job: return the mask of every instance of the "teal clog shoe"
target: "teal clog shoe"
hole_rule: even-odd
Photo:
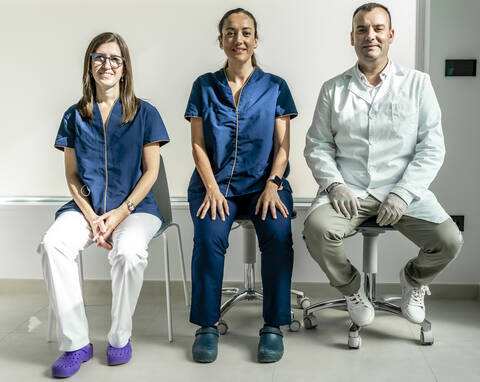
[[[257,356],[258,362],[263,363],[277,362],[282,358],[284,350],[283,341],[283,336],[282,332],[279,328],[271,326],[266,325],[259,331],[260,339],[258,347],[258,352]]]
[[[217,357],[218,351],[218,341],[219,333],[217,329],[213,327],[201,327],[196,331],[195,335],[195,339],[194,343],[192,347],[192,351],[193,359],[197,362],[203,363],[207,363],[215,361]]]

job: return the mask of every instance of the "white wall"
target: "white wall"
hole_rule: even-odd
[[[450,213],[465,214],[466,228],[464,235],[465,243],[462,253],[453,266],[458,275],[465,279],[480,282],[480,204],[478,199],[480,184],[479,180],[480,172],[479,156],[480,128],[480,64],[480,24],[478,18],[480,14],[480,0],[464,0],[456,2],[445,0],[431,0],[431,18],[429,71],[442,111],[442,119],[447,151],[446,160],[432,188],[440,201]],[[444,77],[446,58],[473,58],[477,60],[477,77]]]
[[[184,195],[193,164],[175,160],[179,151],[184,154],[189,130],[181,117],[193,77],[222,64],[223,58],[215,43],[215,24],[223,11],[237,4],[232,1],[172,2],[144,2],[135,6],[122,1],[102,3],[91,1],[76,2],[76,7],[67,6],[62,2],[44,1],[42,6],[30,0],[2,5],[3,20],[0,24],[4,52],[8,52],[8,58],[0,60],[0,71],[4,76],[0,95],[2,144],[0,154],[0,195],[65,195],[61,154],[54,151],[51,145],[63,109],[77,98],[80,85],[80,64],[85,46],[94,34],[108,29],[120,31],[133,51],[137,94],[150,98],[161,110],[174,142],[166,146],[165,153],[172,195]],[[443,78],[443,62],[446,57],[478,57],[480,48],[476,39],[480,32],[478,20],[480,1],[464,0],[460,3],[444,0],[432,0],[430,73],[442,108],[447,152],[446,162],[433,186],[433,190],[449,212],[466,215],[465,247],[459,258],[435,280],[439,283],[479,284],[480,256],[479,227],[480,205],[477,201],[478,189],[479,96],[479,78]],[[335,2],[304,0],[295,2],[279,1],[243,1],[244,6],[253,10],[260,22],[261,45],[258,54],[265,69],[282,75],[288,80],[302,115],[294,121],[292,158],[297,170],[292,176],[294,188],[306,191],[295,196],[312,196],[316,188],[301,155],[305,132],[308,127],[319,87],[323,80],[343,70],[347,62],[353,61],[353,52],[347,43],[351,11],[361,2],[344,0]],[[40,261],[34,250],[51,222],[56,206],[0,205],[0,278],[41,278]],[[379,282],[397,282],[398,268],[416,253],[415,247],[394,231],[381,237]],[[414,44],[401,39],[415,30],[412,2],[395,1],[384,2],[391,7],[397,40],[392,48],[392,58],[410,66],[414,65]],[[326,281],[324,275],[307,253],[301,235],[305,208],[298,208],[299,214],[293,225],[295,248],[294,281]],[[237,230],[232,233],[224,280],[240,280],[243,276],[241,262],[242,241]],[[87,278],[104,279],[109,275],[105,252],[92,248],[86,252]],[[186,208],[177,205],[174,209],[175,220],[181,225],[188,269],[192,246],[192,224]],[[151,245],[150,265],[146,273],[146,279],[164,279],[160,242]],[[353,238],[346,241],[347,250],[354,264],[361,268],[361,238]],[[64,59],[60,65],[44,60],[35,63],[35,54],[44,55],[59,49]],[[172,279],[180,279],[175,243],[172,239]],[[172,9],[183,9],[181,21],[174,17]],[[116,18],[106,17],[108,8],[113,5]],[[96,22],[91,16],[94,8],[102,15]],[[337,9],[340,13],[330,13],[320,9],[320,4],[327,9]],[[82,27],[81,17],[86,19],[86,25]],[[172,56],[173,47],[179,55]]]
[[[133,62],[136,93],[157,105],[173,141],[162,149],[165,155],[172,196],[185,196],[189,179],[194,167],[190,152],[190,129],[183,116],[193,80],[200,74],[220,68],[225,60],[224,52],[218,48],[216,25],[226,10],[240,6],[250,10],[257,17],[260,39],[257,54],[263,70],[283,76],[290,86],[300,114],[292,123],[291,181],[296,197],[314,197],[317,188],[303,158],[304,137],[309,126],[320,87],[324,81],[352,66],[355,61],[354,49],[348,44],[352,12],[364,0],[298,0],[200,0],[136,0],[55,0],[2,0],[0,31],[3,52],[0,67],[2,78],[0,101],[2,117],[0,151],[0,196],[29,195],[57,196],[69,194],[63,178],[63,155],[52,147],[61,117],[66,108],[80,98],[83,56],[89,41],[98,33],[110,30],[121,34],[129,46]],[[408,66],[414,66],[415,44],[415,0],[385,0],[385,4],[390,7],[398,37],[392,50],[392,58]],[[175,160],[180,152],[184,161]],[[15,166],[10,165],[15,157]]]
[[[31,279],[42,278],[40,259],[35,250],[43,234],[52,222],[52,216],[59,205],[0,205],[0,241],[3,249],[0,255],[0,279],[22,278]],[[407,261],[417,253],[417,248],[397,232],[388,232],[381,236],[379,243],[379,272],[377,280],[381,282],[392,283],[398,282],[398,271]],[[297,206],[298,216],[293,222],[293,232],[295,259],[294,263],[293,280],[299,282],[327,282],[326,277],[308,253],[302,238],[303,223],[307,207]],[[435,280],[436,283],[478,284],[478,260],[465,255],[460,258]],[[227,253],[224,280],[229,281],[243,280],[242,250],[243,246],[241,230],[234,230],[230,236],[230,247]],[[193,242],[193,227],[186,203],[174,204],[174,219],[181,227],[188,276],[190,280],[190,265]],[[86,279],[109,279],[109,267],[106,257],[107,251],[90,246],[85,253]],[[156,239],[151,244],[149,250],[149,264],[145,275],[146,279],[164,279],[164,273],[161,239]],[[352,262],[359,270],[362,266],[362,237],[358,235],[345,241],[347,253]],[[169,234],[170,260],[173,281],[181,279],[176,240],[173,229]],[[260,281],[259,266],[257,272]]]
[[[4,249],[0,257],[0,279],[19,278],[35,279],[42,278],[40,259],[35,250],[43,235],[51,223],[53,214],[59,205],[0,205],[0,240]],[[381,282],[398,282],[398,269],[417,252],[415,247],[406,240],[402,239],[398,232],[390,232],[382,236],[379,246],[379,264],[380,272],[377,279]],[[298,217],[293,222],[293,233],[295,257],[293,279],[300,282],[327,282],[326,277],[308,253],[302,238],[302,231],[307,207],[297,207]],[[230,247],[227,253],[224,280],[229,281],[243,280],[242,250],[243,243],[241,230],[234,230],[230,236]],[[92,246],[85,251],[86,279],[109,279],[109,267],[106,257],[107,251]],[[178,203],[173,212],[174,220],[180,224],[189,279],[190,265],[193,242],[193,227],[186,203]],[[149,265],[146,271],[145,279],[164,279],[164,273],[161,239],[156,239],[151,244],[149,250]],[[346,240],[346,248],[353,263],[360,269],[362,265],[362,243],[360,235]],[[181,279],[176,240],[173,229],[169,234],[169,244],[171,251],[171,259],[172,279],[177,280]],[[472,280],[463,280],[454,271],[443,274],[438,282],[459,282],[472,283]],[[257,272],[260,281],[259,266]]]

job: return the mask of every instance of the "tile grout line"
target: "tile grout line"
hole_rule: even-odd
[[[438,382],[438,380],[437,376],[432,367],[428,361],[425,355],[424,351],[425,345],[419,344],[420,348],[419,350],[425,363],[432,374],[436,382]],[[411,323],[410,323],[407,321],[409,329],[409,331],[413,334],[411,335],[415,337],[419,335],[415,333]]]

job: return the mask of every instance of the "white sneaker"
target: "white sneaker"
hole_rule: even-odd
[[[424,286],[416,287],[411,286],[406,279],[403,267],[400,273],[400,280],[402,291],[401,307],[402,313],[410,322],[414,323],[419,324],[423,322],[425,318],[425,311],[424,298],[425,294],[431,295],[431,293],[428,286]]]
[[[346,300],[347,304],[347,308],[352,322],[358,326],[364,326],[368,325],[372,323],[375,315],[374,309],[372,304],[366,295],[363,286],[361,286],[357,293],[350,296],[344,296]]]

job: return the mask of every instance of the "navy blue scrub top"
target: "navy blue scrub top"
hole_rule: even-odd
[[[162,145],[168,142],[169,138],[163,122],[156,108],[150,104],[142,100],[133,120],[122,125],[122,108],[121,101],[117,100],[112,109],[106,128],[105,135],[101,114],[97,104],[93,104],[93,115],[91,124],[80,115],[76,104],[71,106],[65,113],[61,122],[55,142],[55,147],[63,151],[64,147],[75,148],[78,171],[80,178],[90,191],[89,199],[92,207],[97,215],[101,215],[120,206],[133,190],[142,175],[142,160],[143,146],[150,143],[158,142]],[[152,189],[137,206],[133,213],[141,212],[152,214],[162,219],[157,203],[154,199]],[[65,211],[81,211],[72,199],[56,212],[56,218]]]
[[[237,109],[224,69],[221,69],[214,73],[206,73],[195,80],[186,109],[185,118],[202,117],[205,145],[214,175],[221,192],[227,197],[245,195],[263,190],[270,174],[273,163],[275,118],[289,115],[292,119],[298,114],[291,94],[287,84],[282,78],[255,68],[241,90]],[[197,169],[195,169],[188,188],[188,199],[192,200],[204,196],[205,188]],[[286,178],[289,172],[288,163],[283,178],[283,187],[291,193],[291,188]]]

